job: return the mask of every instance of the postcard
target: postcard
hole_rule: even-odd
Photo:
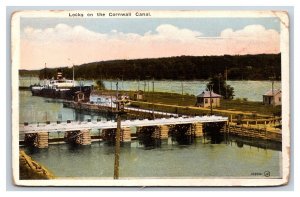
[[[12,150],[14,183],[19,186],[275,186],[288,184],[290,167],[289,28],[288,11],[253,11],[162,10],[131,10],[21,10],[12,14],[11,25],[12,83]]]

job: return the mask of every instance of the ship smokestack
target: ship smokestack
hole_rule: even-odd
[[[59,69],[57,71],[57,80],[59,80],[63,78],[62,75],[62,71],[63,70]]]

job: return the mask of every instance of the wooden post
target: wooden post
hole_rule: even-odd
[[[198,122],[196,123],[194,123],[194,125],[195,137],[202,137],[203,135],[203,128],[202,123]]]
[[[230,124],[227,120],[227,132],[230,133]]]
[[[122,129],[122,142],[130,142],[131,140],[131,129],[128,127],[126,127]]]
[[[42,132],[38,133],[31,133],[25,134],[24,140],[26,145],[27,143],[29,146],[33,146],[39,148],[48,148],[48,141],[49,137],[48,132]]]
[[[117,127],[115,141],[116,142],[115,147],[115,153],[114,170],[114,179],[118,179],[119,177],[119,164],[120,148],[120,139],[121,123],[121,118],[119,114],[117,116]]]
[[[48,144],[49,134],[48,132],[39,132],[41,133],[37,133],[37,147],[40,148],[48,148]]]
[[[154,126],[154,131],[151,136],[151,137],[156,139],[160,139],[160,133],[161,131],[159,126],[157,127]]]
[[[160,125],[158,129],[160,130],[159,134],[160,132],[159,138],[162,139],[168,139],[168,137],[169,127],[166,125],[161,125],[161,127]]]
[[[78,133],[77,137],[76,142],[81,145],[91,145],[91,138],[90,131],[88,130],[82,130]]]

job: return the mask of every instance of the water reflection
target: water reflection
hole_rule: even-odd
[[[86,121],[87,119],[104,121],[109,120],[113,120],[115,119],[114,115],[105,113],[97,113],[88,111],[71,109],[72,108],[64,108],[63,105],[62,100],[51,99],[47,98],[32,96],[30,91],[20,91],[20,101],[19,122],[22,123],[26,122],[31,123],[44,122],[49,121],[51,122],[73,120],[71,121]]]
[[[91,149],[91,146],[86,146],[78,144],[72,143],[67,143],[67,148],[70,153],[86,152]]]
[[[142,132],[138,132],[137,137],[138,143],[145,149],[150,149],[161,148],[163,143],[165,144],[180,145],[178,146],[187,145],[185,146],[192,145],[197,143],[208,144],[221,144],[232,145],[233,142],[238,148],[242,148],[246,145],[251,147],[255,147],[263,149],[269,149],[273,150],[280,151],[282,146],[281,142],[270,141],[266,140],[246,137],[236,136],[228,134],[229,133],[220,132],[220,130],[213,130],[207,129],[204,133],[203,137],[199,137],[197,138],[189,132],[190,128],[183,126],[184,127],[177,128],[173,127],[170,132],[169,140],[164,140],[153,138],[153,132],[156,130],[152,127],[149,127]]]
[[[261,149],[268,150],[272,150],[281,151],[282,149],[282,144],[281,142],[271,141],[260,139],[251,138],[245,137],[233,136],[229,136],[229,138],[230,142],[234,142],[237,146],[237,147],[242,148],[246,145],[251,147],[255,147]]]
[[[205,136],[205,140],[210,142],[210,144],[217,144],[226,143],[227,145],[227,140],[229,140],[224,137],[224,134],[219,131],[214,131],[216,132],[209,132],[205,133],[204,138]]]
[[[273,142],[250,139],[232,136],[227,136],[222,133],[218,133],[214,136],[220,135],[216,139],[223,139],[220,144],[216,144],[214,138],[207,134],[200,138],[195,138],[190,135],[181,137],[171,136],[166,140],[155,139],[148,135],[142,135],[136,140],[125,143],[121,143],[120,164],[120,172],[122,177],[152,177],[189,176],[193,177],[202,176],[249,176],[252,171],[263,171],[267,169],[271,172],[272,176],[279,176],[279,163],[281,144]],[[35,160],[46,166],[56,175],[60,177],[112,177],[113,173],[115,146],[113,141],[99,141],[87,146],[68,144],[49,145],[49,149],[40,149],[29,147],[25,147],[26,152]],[[222,167],[215,164],[222,163]]]

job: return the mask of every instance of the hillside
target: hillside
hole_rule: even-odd
[[[219,74],[225,75],[226,70],[227,68],[227,75],[229,80],[266,80],[275,75],[276,79],[280,81],[281,69],[281,54],[260,54],[256,55],[246,55],[232,56],[228,55],[222,56],[185,56],[144,59],[104,61],[88,63],[76,66],[75,67],[75,78],[94,79],[114,79],[135,80],[139,79],[141,80],[153,78],[157,79],[186,80],[207,79],[214,75]],[[44,78],[45,74],[47,78],[55,77],[56,69],[47,68],[46,73],[44,69],[39,70],[39,78]],[[63,71],[65,78],[72,78],[72,68],[63,67]],[[20,76],[28,75],[32,71],[20,70]],[[36,69],[32,74],[37,74]]]

